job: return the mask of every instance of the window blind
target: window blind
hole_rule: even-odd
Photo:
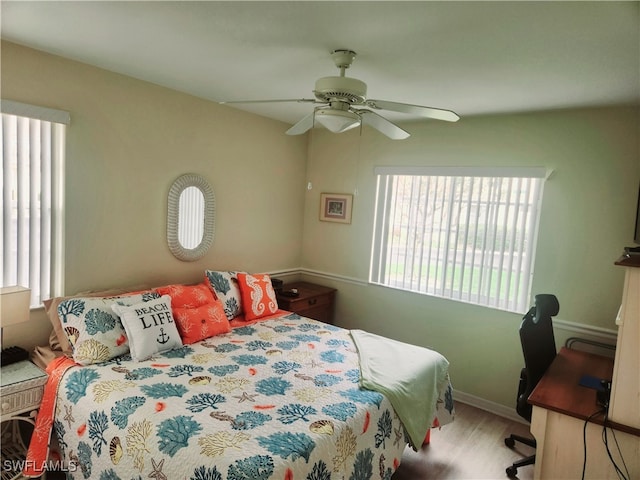
[[[378,181],[373,245],[369,281],[391,287],[513,311],[525,311],[529,300],[543,182],[547,170],[540,168],[380,167],[375,170]]]
[[[44,299],[61,294],[63,289],[64,158],[66,126],[71,121],[67,112],[10,101],[0,100],[1,114],[0,141],[2,145],[2,158],[0,164],[2,176],[1,210],[0,259],[2,266],[1,286],[19,285],[31,288],[31,307],[39,306]]]

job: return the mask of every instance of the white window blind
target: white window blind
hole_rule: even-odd
[[[31,305],[36,308],[45,299],[62,293],[63,285],[64,160],[66,127],[69,123],[69,113],[1,99],[1,121],[0,138],[2,157],[0,164],[2,179],[0,199],[0,209],[2,213],[0,220],[0,262],[2,266],[1,286],[21,285],[31,289]]]
[[[517,312],[525,311],[529,302],[541,199],[546,170],[542,168],[510,168],[420,167],[401,168],[379,166],[375,172],[377,176],[376,214],[369,281],[387,286]]]

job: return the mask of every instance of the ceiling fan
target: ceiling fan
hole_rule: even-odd
[[[380,100],[368,99],[366,95],[367,89],[367,84],[355,78],[345,77],[345,71],[353,62],[357,54],[353,51],[344,49],[333,50],[331,55],[336,66],[340,71],[340,76],[332,76],[320,78],[316,82],[314,91],[315,99],[250,100],[242,101],[225,101],[220,103],[224,104],[239,103],[266,103],[287,102],[310,103],[318,105],[312,112],[299,121],[285,132],[289,135],[297,135],[302,134],[313,128],[315,120],[334,133],[341,133],[362,124],[370,126],[392,139],[404,139],[410,137],[410,133],[378,114],[373,110],[385,110],[421,116],[427,118],[455,122],[459,120],[459,116],[453,111],[423,106]]]

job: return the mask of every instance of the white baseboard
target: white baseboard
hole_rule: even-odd
[[[527,424],[528,422],[518,415],[514,407],[507,407],[501,404],[494,402],[469,394],[454,389],[453,397],[455,401],[461,402],[491,413],[519,423]]]

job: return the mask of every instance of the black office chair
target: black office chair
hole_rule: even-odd
[[[525,366],[521,371],[517,397],[516,412],[530,423],[533,408],[527,401],[529,396],[544,374],[556,355],[556,348],[552,322],[552,317],[559,313],[559,302],[553,294],[540,294],[535,296],[535,303],[523,318],[519,331]],[[535,464],[535,454],[514,463],[506,469],[507,476],[513,479],[517,474],[517,469],[522,466]],[[516,441],[535,448],[536,440],[513,434],[505,439],[505,444],[510,448],[514,447]]]

